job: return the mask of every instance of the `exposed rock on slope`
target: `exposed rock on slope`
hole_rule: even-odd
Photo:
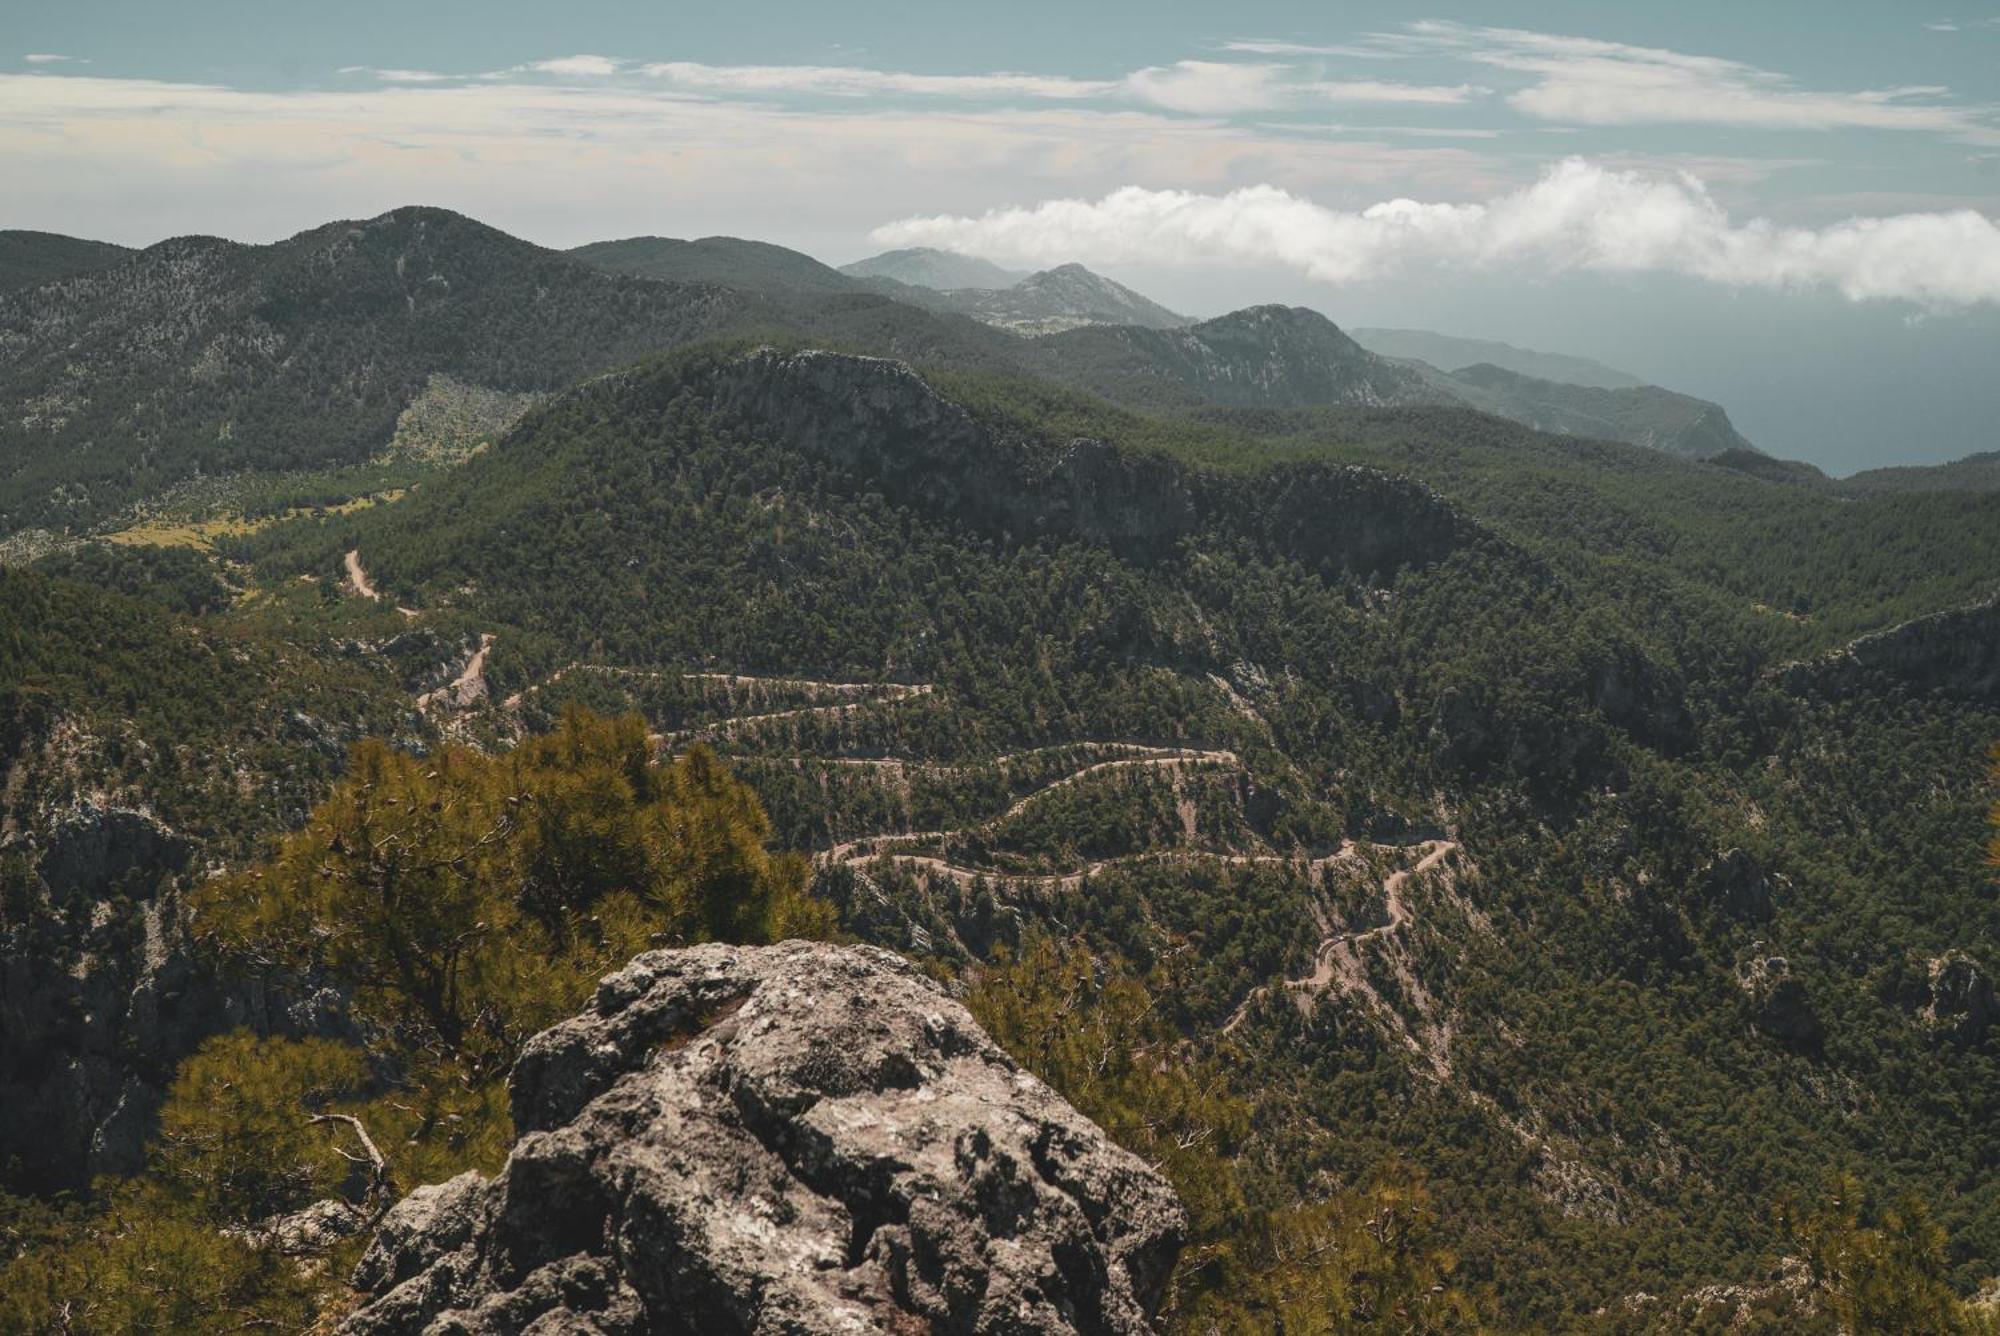
[[[710,946],[645,954],[602,982],[592,1008],[531,1040],[512,1077],[519,1139],[506,1167],[490,1182],[471,1174],[415,1192],[390,1214],[355,1278],[371,1299],[345,1326],[355,1336],[408,1332],[1146,1332],[1182,1238],[1185,1217],[1169,1186],[1001,1052],[964,1010],[898,958],[880,950],[797,942],[769,948]]]
[[[1839,652],[1808,662],[1789,665],[1783,674],[1786,686],[1795,691],[1814,687],[1838,696],[1864,689],[1870,679],[1892,681],[1911,691],[1973,699],[2000,700],[2000,598],[1971,606],[1928,615],[1858,639]]]

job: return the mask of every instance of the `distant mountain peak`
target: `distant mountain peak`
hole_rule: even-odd
[[[886,279],[916,287],[940,291],[1008,288],[1028,276],[1023,272],[1006,269],[981,258],[929,247],[916,247],[890,251],[842,266],[840,272],[856,279]]]

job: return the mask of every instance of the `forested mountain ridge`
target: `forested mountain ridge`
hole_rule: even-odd
[[[1072,265],[1000,289],[943,294],[885,279],[855,279],[784,248],[720,237],[692,243],[645,237],[556,255],[447,211],[409,208],[363,223],[338,223],[265,247],[189,237],[161,244],[94,271],[0,296],[0,536],[27,530],[68,536],[135,524],[156,502],[190,486],[228,495],[231,477],[286,477],[297,494],[328,495],[338,486],[319,475],[392,458],[421,464],[452,460],[505,428],[523,404],[581,376],[697,339],[732,335],[879,353],[923,366],[1043,377],[1146,410],[1213,403],[1266,407],[1458,402],[1557,427],[1685,448],[1675,434],[1707,420],[1707,406],[1658,391],[1587,392],[1515,381],[1505,394],[1420,366],[1374,357],[1316,313],[1262,307],[1179,329],[1180,317]],[[1609,393],[1635,410],[1581,413],[1548,400],[1575,393]],[[1122,318],[1033,339],[1007,333]],[[408,469],[372,481],[379,492],[407,484]]]
[[[266,247],[195,237],[163,242],[109,268],[0,298],[0,450],[10,462],[0,482],[0,526],[77,525],[196,473],[310,468],[362,462],[387,446],[399,415],[436,371],[494,391],[547,391],[641,353],[711,332],[747,309],[742,295],[715,287],[650,284],[608,277],[447,211],[411,207],[362,223],[336,223]]]
[[[563,252],[572,259],[610,272],[680,283],[700,282],[764,293],[800,291],[844,292],[857,290],[863,285],[802,253],[768,243],[723,236],[689,240],[651,236],[588,244]]]
[[[1261,305],[1178,329],[1099,327],[1078,329],[1040,339],[1036,346],[1051,365],[1066,368],[1065,380],[1104,397],[1122,403],[1209,403],[1276,408],[1349,404],[1428,404],[1461,402],[1460,397],[1439,385],[1442,375],[1378,357],[1362,348],[1324,316],[1304,308]]]
[[[113,244],[42,232],[0,229],[0,292],[29,287],[109,266],[131,254],[128,248]]]
[[[1856,493],[1903,491],[2000,491],[2000,450],[1973,454],[1952,462],[1927,466],[1900,466],[1861,471],[1841,480],[1838,485],[1843,490]]]
[[[1853,1169],[1874,1199],[1912,1189],[1937,1205],[1961,1290],[2000,1269],[1994,1155],[1991,893],[1982,860],[1986,747],[2000,725],[1975,612],[1844,649],[1859,636],[1992,594],[2000,499],[1956,494],[1844,499],[1634,447],[1548,436],[1455,405],[1243,408],[1146,392],[1167,378],[1119,359],[1132,412],[1023,373],[1039,348],[1124,347],[1133,330],[1026,341],[857,293],[802,308],[824,324],[943,349],[948,371],[796,346],[683,349],[543,397],[491,446],[397,499],[221,538],[190,566],[64,556],[63,576],[130,587],[104,604],[163,660],[180,634],[338,675],[264,751],[173,740],[208,689],[176,679],[125,696],[93,684],[7,740],[16,758],[83,731],[125,799],[210,750],[232,794],[325,789],[324,744],[367,729],[441,755],[446,738],[544,756],[566,744],[531,740],[570,704],[639,712],[661,753],[713,746],[768,808],[776,845],[813,855],[813,897],[849,930],[972,982],[998,976],[1018,992],[981,1015],[1037,1054],[1070,966],[1010,973],[1005,958],[1066,943],[1081,978],[1146,979],[1149,1053],[1188,1052],[1251,1108],[1214,1140],[1245,1197],[1272,1211],[1317,1206],[1406,1173],[1425,1182],[1424,1231],[1448,1245],[1450,1286],[1509,1329],[1685,1330],[1682,1299],[1727,1281],[1740,1308],[1787,1301],[1763,1283],[1799,1245],[1776,1204],[1820,1199],[1834,1169]],[[1304,385],[1376,398],[1428,388],[1423,374],[1353,353],[1319,316],[1255,312],[1203,335],[1195,386]],[[13,847],[7,932],[86,938],[99,900],[141,926],[159,901],[137,886],[50,897],[39,845]],[[26,575],[42,610],[5,663],[23,688],[43,692],[75,672],[51,576]],[[296,819],[239,798],[217,806],[199,858]],[[1297,361],[1257,362],[1263,319],[1302,335]],[[106,1082],[90,1112],[147,1108],[146,1087]],[[100,959],[146,959],[144,930],[97,942]],[[1094,1113],[1141,1134],[1147,1118],[1109,1097]],[[331,855],[315,827],[300,866]],[[61,813],[22,805],[38,833]]]
[[[1351,1183],[1375,1156],[1422,1164],[1471,1270],[1527,1328],[1589,1326],[1577,1309],[1668,1288],[1677,1267],[1744,1280],[1771,1247],[1769,1201],[1835,1163],[1940,1203],[1967,1283],[1992,1271],[2000,1203],[1963,1176],[1996,1151],[1986,1130],[1993,1025],[1934,989],[1934,978],[1993,979],[1982,855],[1985,746],[2000,717],[1990,690],[1945,695],[1861,645],[1837,690],[1786,663],[1898,608],[1896,566],[1817,572],[1782,543],[1742,562],[1788,567],[1812,615],[1758,611],[1720,531],[1749,542],[1763,507],[1825,507],[1830,524],[1870,523],[1848,503],[1662,456],[1497,427],[1491,474],[1463,438],[1480,417],[1306,417],[1328,443],[1275,431],[1253,438],[1150,440],[1143,420],[1104,419],[1112,439],[1074,436],[1026,388],[965,383],[956,397],[866,358],[771,352],[684,358],[599,381],[538,410],[505,445],[402,505],[248,542],[269,578],[330,571],[354,548],[392,599],[492,631],[488,701],[466,724],[506,733],[571,701],[641,708],[667,743],[707,738],[760,790],[785,841],[812,848],[852,930],[959,963],[1057,924],[1133,961],[1179,961],[1173,1015],[1193,1042],[1228,1042],[1267,1099],[1265,1153]],[[1991,586],[1990,513],[1881,519],[1971,553],[1959,591]],[[1691,502],[1640,525],[1620,508],[1684,488]],[[1433,474],[1440,497],[1343,460]],[[1974,627],[1908,652],[1959,654]],[[1908,1154],[1873,1151],[1892,1126]]]

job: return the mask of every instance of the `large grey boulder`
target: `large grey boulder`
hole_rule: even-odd
[[[343,1329],[356,1336],[402,1333],[569,1333],[1146,1332],[1183,1238],[1186,1217],[1168,1184],[996,1047],[964,1009],[898,957],[878,949],[795,942],[762,949],[716,945],[644,954],[602,982],[590,1008],[531,1040],[512,1075],[518,1140],[505,1168],[490,1182],[472,1174],[416,1192],[390,1212],[354,1279],[367,1298]]]

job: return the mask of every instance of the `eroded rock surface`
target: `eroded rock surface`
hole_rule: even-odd
[[[777,1332],[1144,1333],[1183,1237],[1186,1216],[1166,1183],[1004,1054],[962,1008],[896,956],[873,948],[789,943],[767,948],[712,946],[644,954],[602,982],[591,1008],[531,1040],[512,1077],[518,1141],[506,1167],[490,1182],[472,1174],[416,1192],[391,1212],[354,1278],[370,1300],[347,1321],[348,1333]]]

